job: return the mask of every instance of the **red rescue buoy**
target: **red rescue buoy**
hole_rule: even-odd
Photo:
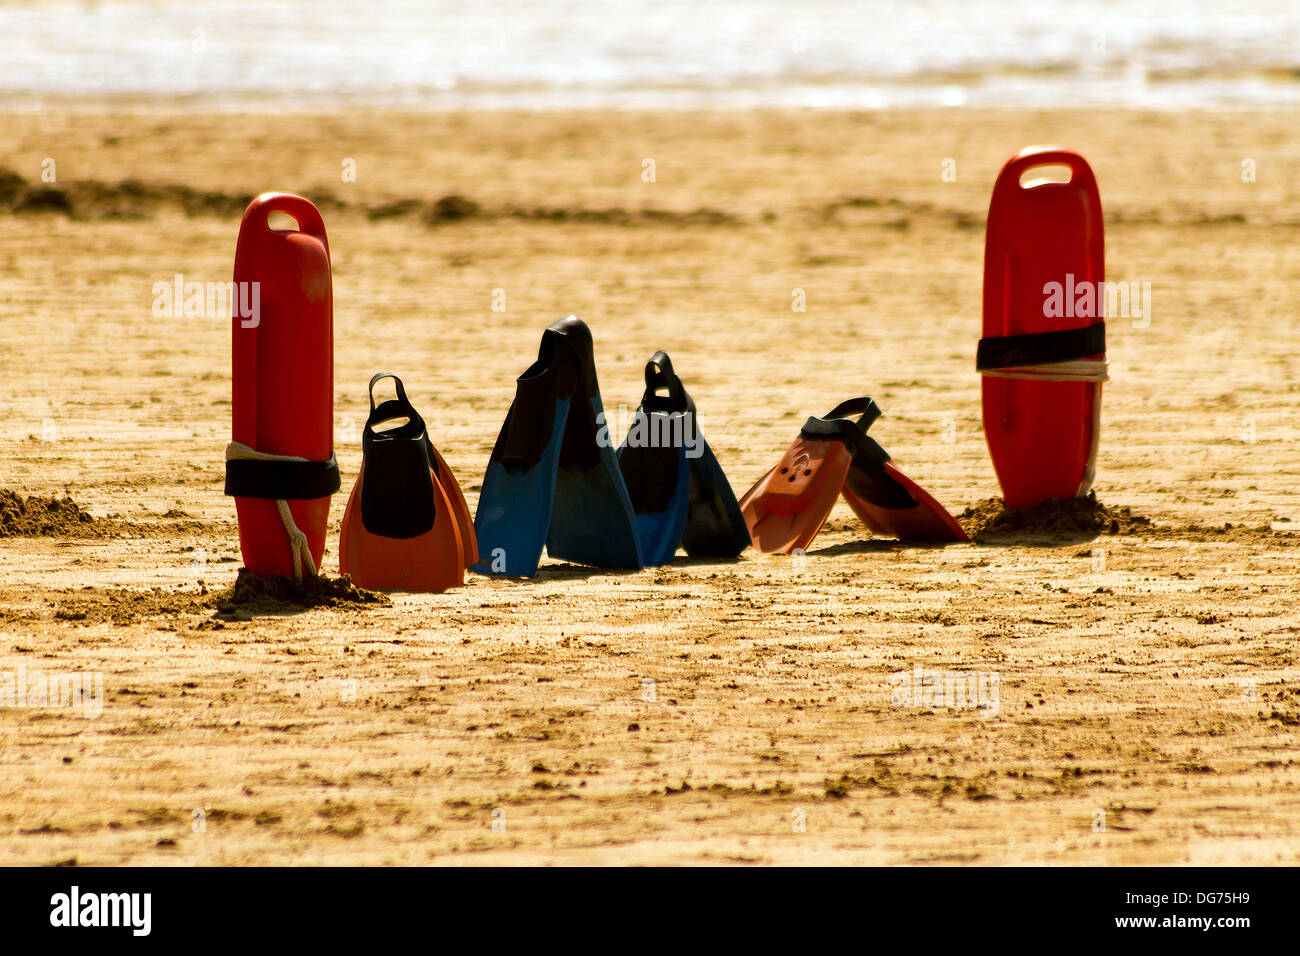
[[[1100,198],[1094,174],[1081,154],[1061,148],[1030,146],[1005,163],[994,187],[987,222],[983,298],[983,324],[977,366],[982,375],[982,405],[984,429],[993,464],[1008,507],[1034,507],[1049,498],[1067,498],[1085,494],[1092,484],[1100,425],[1101,392],[1105,374],[1104,234]],[[1021,182],[1025,174],[1042,167],[1066,167],[1069,180],[1042,178]]]
[[[250,203],[241,222],[234,264],[232,442],[227,451],[226,493],[235,496],[243,561],[248,569],[261,575],[299,577],[319,570],[323,556],[331,493],[339,489],[339,474],[333,452],[333,346],[331,266],[326,232],[319,210],[306,198],[284,193],[263,193]],[[275,213],[285,213],[296,222],[297,229],[273,228],[269,218]]]

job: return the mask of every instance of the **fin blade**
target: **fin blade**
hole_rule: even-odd
[[[761,552],[791,553],[796,550],[806,550],[828,518],[841,491],[851,463],[851,455],[841,442],[833,441],[815,441],[799,438],[792,445],[777,467],[768,472],[739,502],[749,528],[754,547]]]
[[[750,532],[736,496],[713,451],[700,434],[701,456],[688,460],[690,476],[690,500],[686,525],[683,532],[681,544],[687,554],[696,557],[735,558],[751,544]]]
[[[883,464],[888,476],[902,485],[917,503],[912,507],[901,509],[887,509],[871,503],[855,494],[846,483],[843,489],[843,496],[856,515],[873,533],[906,541],[939,542],[962,542],[970,539],[955,519],[936,499],[905,475],[890,461]]]
[[[561,441],[571,398],[557,398],[549,436],[544,440],[539,460],[533,465],[510,465],[498,460],[490,460],[483,482],[473,523],[479,557],[472,569],[480,573],[530,577],[536,574],[552,519]],[[509,415],[502,433],[509,427]]]
[[[684,443],[674,443],[670,416],[664,413],[639,411],[645,429],[650,437],[651,445],[629,445],[627,439],[617,452],[618,467],[632,506],[642,560],[646,566],[660,566],[672,563],[685,529],[690,505],[690,476]],[[652,443],[667,438],[669,445]]]
[[[454,474],[437,448],[430,443],[429,450],[434,464],[435,480],[442,488],[447,498],[460,535],[466,568],[478,563],[477,540],[473,523],[464,494]]]

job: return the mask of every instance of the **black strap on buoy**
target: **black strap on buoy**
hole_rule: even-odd
[[[305,461],[246,459],[234,458],[226,461],[224,494],[229,496],[286,500],[316,499],[330,496],[339,491],[342,482],[335,453],[325,461]]]
[[[1085,327],[1059,331],[984,338],[979,341],[976,362],[977,371],[1038,366],[1079,360],[1106,353],[1105,322],[1099,322]]]

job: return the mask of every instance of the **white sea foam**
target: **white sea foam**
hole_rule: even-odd
[[[1217,0],[1153,3],[1134,0],[999,2],[988,0],[918,0],[907,4],[847,0],[433,0],[275,0],[271,2],[152,0],[0,2],[0,107],[35,106],[64,99],[161,97],[213,107],[328,108],[347,104],[427,108],[692,107],[808,106],[819,107],[1112,105],[1162,108],[1300,105],[1300,6],[1281,2],[1227,5]]]

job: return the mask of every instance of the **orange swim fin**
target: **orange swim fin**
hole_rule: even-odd
[[[363,434],[363,462],[344,514],[340,548],[340,567],[359,586],[380,589],[438,592],[463,584],[465,568],[478,557],[467,506],[453,474],[428,438],[426,424],[408,400],[401,380],[388,373],[378,373],[370,380],[370,412]],[[377,382],[390,377],[396,385],[397,398],[375,406],[374,389]],[[383,431],[375,427],[392,422],[401,422]]]
[[[844,402],[822,418],[810,417],[779,465],[762,478],[740,501],[755,546],[759,551],[789,553],[807,548],[820,530],[841,493],[856,515],[874,533],[911,541],[965,541],[969,539],[958,523],[937,501],[894,466],[887,452],[865,432],[882,412],[871,398],[857,398]],[[856,422],[847,416],[860,415]]]
[[[816,536],[833,508],[852,464],[852,456],[843,443],[834,439],[828,440],[801,433],[782,458],[781,462],[754,485],[740,500],[741,511],[749,528],[754,547],[761,552],[790,553],[805,550]]]
[[[858,495],[854,489],[858,470],[852,468],[842,491],[845,500],[861,521],[875,534],[906,541],[933,542],[968,541],[968,536],[958,523],[938,501],[894,466],[893,461],[884,461],[882,468],[885,476],[902,488],[916,504],[905,508],[883,507]]]

